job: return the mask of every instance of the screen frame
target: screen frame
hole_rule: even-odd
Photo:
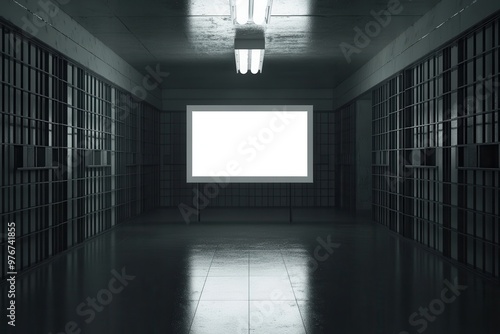
[[[187,183],[314,183],[313,162],[313,106],[311,105],[187,105],[186,130],[186,177]],[[233,112],[244,111],[265,111],[269,112],[298,111],[307,112],[307,145],[308,149],[307,156],[307,176],[299,176],[295,177],[285,176],[260,177],[242,176],[222,176],[218,177],[204,176],[192,176],[192,128],[193,112],[202,112],[204,111],[229,111]]]

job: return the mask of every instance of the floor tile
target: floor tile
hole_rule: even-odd
[[[226,301],[230,300],[237,301],[241,301],[248,300],[248,277],[214,277],[208,276],[201,296],[201,300],[220,301]]]
[[[200,301],[192,324],[190,334],[220,334],[225,333],[244,334],[248,333],[248,301]]]
[[[263,276],[251,276],[250,279],[250,300],[269,300],[294,301],[295,299],[291,284],[288,276],[273,277]]]
[[[250,304],[250,333],[255,334],[266,334],[270,333],[277,334],[304,334],[306,333],[296,301],[252,301]]]

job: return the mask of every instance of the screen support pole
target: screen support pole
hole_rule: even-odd
[[[288,190],[289,196],[289,223],[292,223],[292,199],[291,188],[291,184],[290,182],[288,188],[289,192]]]
[[[197,222],[200,222],[201,210],[198,206],[197,215]],[[197,191],[198,197],[200,193],[199,190],[199,183],[195,184],[197,185]]]

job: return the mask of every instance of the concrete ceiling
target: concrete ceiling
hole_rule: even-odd
[[[373,36],[367,46],[351,56],[351,62],[347,61],[339,45],[344,42],[353,45],[357,27],[364,30],[367,23],[375,20],[371,13],[387,9],[391,0],[274,0],[270,25],[265,28],[266,50],[262,74],[237,74],[235,70],[234,47],[235,28],[230,18],[229,0],[87,0],[70,2],[61,8],[93,34],[142,73],[146,73],[145,68],[159,65],[161,70],[170,74],[163,84],[163,88],[334,88],[349,76],[434,6],[440,0],[400,0],[401,13],[391,16],[389,24]]]

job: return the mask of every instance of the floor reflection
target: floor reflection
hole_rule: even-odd
[[[426,323],[425,334],[459,333],[500,333],[500,290],[499,286],[391,234],[383,227],[367,222],[339,224],[219,224],[183,226],[140,221],[118,227],[109,233],[66,253],[20,277],[17,282],[16,333],[52,334],[69,333],[67,325],[74,321],[83,334],[127,334],[204,333],[231,334],[328,333],[351,334],[416,332],[423,327],[413,325],[408,318],[422,307],[435,308],[446,280],[453,282],[455,278],[467,288],[434,319]],[[109,295],[106,291],[113,276],[113,270],[135,276],[122,291]],[[89,298],[105,304],[88,323],[77,311],[79,304],[89,302]],[[3,321],[0,325],[0,333],[14,333]],[[1,298],[0,308],[5,309],[8,298]],[[7,294],[6,284],[0,286],[2,297]]]
[[[201,247],[196,247],[190,252],[188,269],[190,285],[189,297],[199,297],[191,327],[191,333],[306,333],[303,317],[307,317],[307,314],[301,314],[293,287],[293,282],[297,283],[297,291],[300,297],[307,300],[307,279],[309,275],[311,258],[306,249],[298,247],[286,249],[286,252],[272,244],[268,245],[268,250],[260,241],[255,244],[249,244],[236,248],[231,245],[220,244],[214,251],[203,252]]]

